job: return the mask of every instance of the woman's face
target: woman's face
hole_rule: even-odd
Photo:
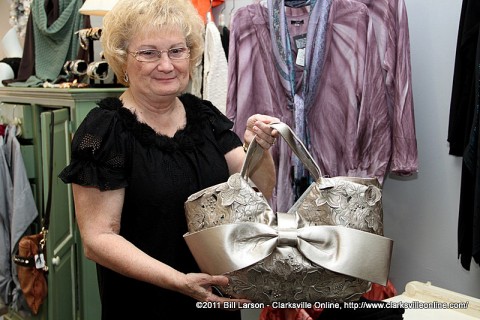
[[[178,31],[160,31],[156,30],[148,32],[142,31],[133,36],[127,51],[133,53],[143,50],[154,50],[163,51],[159,60],[150,62],[144,62],[138,61],[132,54],[128,54],[126,69],[129,80],[130,89],[137,93],[152,96],[162,96],[175,97],[186,90],[189,80],[189,58],[177,60],[170,59],[167,52],[170,49],[186,47],[186,41],[182,32]]]

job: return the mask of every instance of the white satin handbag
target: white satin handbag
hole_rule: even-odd
[[[338,177],[327,178],[322,176],[319,168],[304,146],[288,126],[282,123],[270,124],[277,130],[316,180],[286,213],[274,212],[263,195],[254,189],[249,182],[249,169],[253,168],[264,150],[253,141],[250,145],[241,173],[231,175],[227,182],[210,187],[191,195],[184,204],[189,232],[183,236],[202,271],[214,275],[226,275],[230,281],[229,285],[218,289],[225,295],[267,304],[274,302],[344,302],[358,300],[362,294],[369,290],[372,282],[385,285],[388,279],[393,241],[383,236],[383,215],[381,186],[376,178]]]

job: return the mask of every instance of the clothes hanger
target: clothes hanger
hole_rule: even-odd
[[[16,111],[17,105],[13,105],[13,109],[8,110],[4,108],[1,108],[2,104],[4,103],[0,104],[0,125],[3,129],[5,129],[10,126],[14,126],[15,128],[15,135],[19,137],[22,133],[22,122],[21,118],[16,115]],[[1,131],[4,133],[5,131],[6,130]],[[7,111],[11,111],[7,113]]]
[[[235,10],[235,0],[233,0],[232,3],[232,8],[230,9],[229,18],[231,24],[234,8]]]
[[[12,113],[12,117],[11,124],[12,125],[15,127],[15,134],[16,136],[20,136],[22,133],[22,122],[21,118],[16,115],[17,107],[17,105],[14,105]]]
[[[0,103],[0,125],[6,124],[5,123],[4,110],[5,109],[1,107],[5,104],[4,103]]]
[[[221,11],[219,15],[219,21],[218,25],[219,29],[223,29],[224,26],[225,28],[225,18],[224,11],[226,6],[225,2],[223,2]]]
[[[213,4],[213,0],[210,0],[210,5],[206,15],[206,23],[208,23],[212,22],[212,15],[211,11],[212,13]]]
[[[22,122],[20,118],[16,117],[13,118],[12,124],[15,128],[15,134],[16,136],[20,136],[22,133]]]

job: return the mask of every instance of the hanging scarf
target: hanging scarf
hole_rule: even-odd
[[[270,31],[275,62],[276,69],[280,76],[281,83],[288,95],[290,105],[286,106],[294,112],[294,125],[295,133],[309,148],[308,133],[306,130],[306,114],[311,108],[314,102],[314,96],[317,91],[324,64],[325,56],[325,46],[327,25],[330,8],[332,0],[312,0],[308,1],[268,0],[268,5],[270,24]],[[295,69],[285,9],[286,1],[289,6],[296,7],[310,4],[311,8],[309,16],[307,39],[305,51],[305,64],[303,77],[302,90],[298,95],[295,91]],[[308,176],[303,166],[297,157],[293,155],[295,185],[301,180]]]
[[[58,19],[49,26],[47,22],[47,14],[45,6],[45,2],[50,0],[42,0],[32,2],[32,16],[34,24],[35,58],[35,76],[43,81],[56,79],[59,75],[66,60],[74,60],[78,54],[79,46],[78,37],[73,33],[82,28],[83,18],[79,11],[84,1],[68,0],[58,0],[58,5],[59,15]]]
[[[285,0],[285,6],[288,7],[298,8],[310,5],[311,0]]]

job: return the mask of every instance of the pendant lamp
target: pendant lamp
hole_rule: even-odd
[[[117,0],[86,0],[82,6],[79,10],[80,13],[85,15],[100,16],[104,16],[107,12],[111,10],[115,4],[116,4]]]

